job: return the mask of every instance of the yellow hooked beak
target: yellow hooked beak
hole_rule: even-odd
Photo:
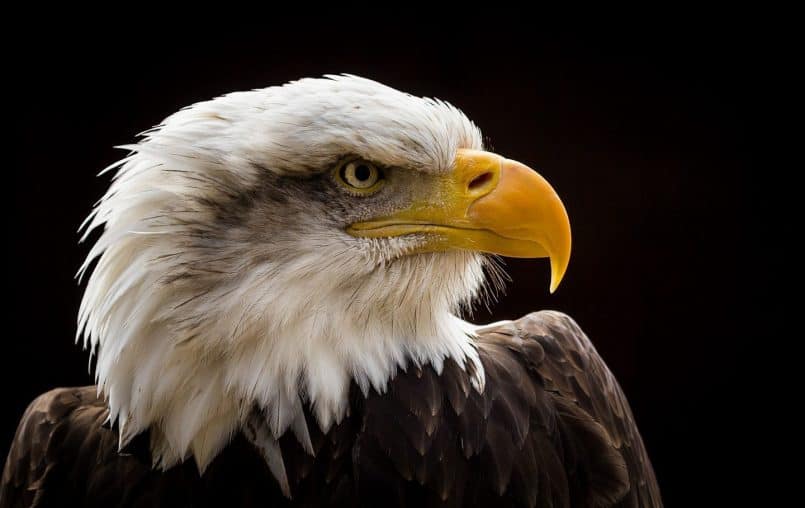
[[[533,258],[549,257],[551,265],[551,294],[556,290],[567,268],[571,249],[571,233],[569,221],[565,208],[554,190],[542,176],[524,165],[489,152],[461,149],[457,153],[454,171],[439,178],[437,185],[425,199],[415,201],[409,208],[379,219],[353,224],[346,230],[353,236],[375,238],[427,233],[429,239],[416,251],[426,252],[462,249],[491,253],[510,257]]]

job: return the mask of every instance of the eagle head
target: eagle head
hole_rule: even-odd
[[[165,468],[192,455],[201,470],[258,409],[275,439],[290,429],[305,444],[304,405],[325,431],[346,412],[349,386],[382,392],[397,370],[430,363],[438,372],[447,357],[472,370],[476,390],[483,388],[483,370],[472,341],[473,326],[457,317],[483,290],[494,268],[490,255],[551,258],[551,291],[562,279],[570,254],[570,228],[563,205],[547,181],[526,166],[483,150],[481,132],[461,111],[444,102],[411,96],[369,80],[351,76],[335,76],[228,95],[185,108],[145,133],[140,143],[124,146],[131,154],[107,169],[117,171],[112,183],[87,220],[85,237],[96,228],[102,230],[80,271],[90,273],[79,313],[79,333],[95,358],[98,387],[108,400],[110,419],[118,424],[121,446],[148,428],[156,464]]]

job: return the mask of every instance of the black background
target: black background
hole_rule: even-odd
[[[180,107],[230,91],[270,86],[301,77],[344,72],[369,77],[414,94],[444,98],[464,110],[482,129],[492,149],[536,168],[553,184],[566,204],[573,228],[574,249],[568,274],[556,295],[548,295],[548,262],[512,260],[507,263],[513,282],[490,314],[480,308],[475,320],[514,318],[534,309],[551,308],[569,313],[587,331],[628,395],[669,506],[699,504],[704,500],[744,500],[759,486],[752,461],[762,442],[747,437],[753,424],[745,409],[747,400],[761,400],[760,388],[749,382],[753,317],[762,304],[755,296],[770,274],[756,267],[746,232],[755,229],[761,199],[751,180],[756,169],[755,145],[749,129],[756,104],[760,52],[750,34],[678,29],[557,34],[494,23],[426,27],[413,23],[371,28],[359,22],[323,22],[314,27],[274,21],[270,25],[224,31],[202,28],[180,32],[161,26],[91,30],[53,23],[29,34],[38,42],[16,49],[10,61],[15,90],[6,100],[13,119],[11,182],[10,211],[5,215],[8,331],[1,348],[3,373],[13,389],[4,390],[0,430],[0,455],[4,456],[23,408],[35,395],[57,386],[90,384],[86,353],[73,343],[75,317],[81,292],[72,277],[89,247],[77,245],[76,229],[109,182],[95,173],[123,155],[112,146],[125,143]]]

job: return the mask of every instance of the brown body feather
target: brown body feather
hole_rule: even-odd
[[[481,395],[472,387],[469,374],[449,360],[440,375],[430,366],[412,367],[393,378],[384,394],[371,391],[366,398],[353,384],[348,415],[325,434],[314,423],[308,428],[315,455],[308,454],[293,435],[286,434],[279,440],[292,498],[286,498],[258,450],[239,434],[200,476],[191,460],[163,472],[152,469],[147,436],[141,435],[120,454],[115,430],[103,425],[109,413],[104,402],[95,396],[96,387],[57,389],[36,398],[22,418],[6,463],[0,487],[0,508],[39,506],[377,506],[419,506],[654,507],[662,505],[654,474],[624,394],[587,338],[570,318],[555,312],[542,312],[480,331],[477,344],[487,380]],[[307,422],[316,421],[308,412]]]

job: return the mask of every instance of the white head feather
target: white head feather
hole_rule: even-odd
[[[125,146],[133,153],[107,169],[118,169],[112,185],[87,220],[85,237],[95,228],[104,227],[80,271],[84,273],[96,258],[79,312],[79,332],[97,358],[96,373],[99,389],[108,399],[111,420],[118,422],[122,446],[142,430],[151,429],[154,459],[163,468],[192,456],[202,470],[240,428],[254,407],[262,408],[274,439],[291,429],[303,445],[308,441],[302,405],[308,403],[323,431],[345,415],[349,385],[353,379],[362,390],[384,391],[388,380],[407,365],[431,363],[439,371],[445,358],[474,363],[477,389],[483,385],[483,372],[471,339],[472,327],[454,315],[477,294],[484,282],[484,257],[466,251],[404,256],[412,241],[355,239],[324,221],[313,220],[289,234],[261,232],[263,224],[288,224],[309,212],[311,218],[328,214],[323,202],[254,204],[255,189],[265,189],[267,174],[275,185],[327,171],[346,154],[355,154],[384,165],[435,173],[451,171],[458,148],[482,149],[481,133],[460,111],[443,102],[418,98],[356,76],[298,80],[284,86],[231,94],[181,110],[150,131],[139,144]]]

